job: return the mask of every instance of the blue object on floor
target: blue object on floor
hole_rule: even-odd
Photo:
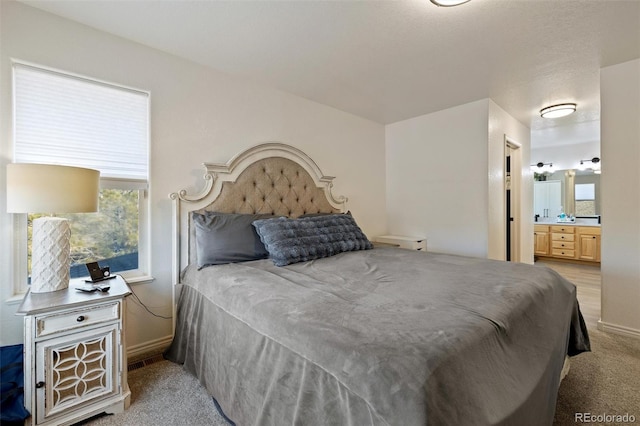
[[[25,419],[29,417],[30,413],[24,408],[24,381],[23,366],[24,362],[23,353],[23,344],[7,346],[0,347],[1,406],[0,409],[0,424],[4,426],[23,424]]]
[[[222,417],[232,426],[236,426],[234,422],[226,416],[217,400],[213,397],[212,397],[214,404],[217,410]]]

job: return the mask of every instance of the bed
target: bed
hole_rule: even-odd
[[[588,335],[577,303],[575,286],[548,268],[506,262],[372,246],[362,239],[354,219],[346,210],[347,198],[332,195],[332,177],[324,176],[315,162],[302,151],[284,144],[267,142],[240,153],[225,164],[205,164],[205,188],[193,197],[184,190],[170,195],[174,202],[175,337],[165,356],[196,376],[218,403],[225,415],[238,425],[472,425],[534,425],[552,424],[558,390],[566,358],[589,350]],[[222,248],[210,239],[218,237],[225,247],[234,246],[225,233],[237,221],[249,220],[259,240],[266,248],[266,255],[258,250],[255,241],[234,252],[227,263],[208,260],[209,253]],[[277,248],[286,232],[301,240],[296,232],[316,232],[327,224],[342,230],[341,241],[324,251],[315,247],[293,250],[291,240]],[[247,250],[258,257],[241,258]]]

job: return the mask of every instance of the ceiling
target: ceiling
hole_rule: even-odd
[[[408,1],[267,1],[189,1],[167,0],[126,1],[72,0],[23,0],[24,3],[225,72],[239,75],[383,124],[391,123],[488,97],[533,131],[600,121],[599,68],[640,58],[640,0],[474,0],[456,7],[437,7],[428,0]],[[578,112],[562,119],[542,120],[538,113],[541,108],[559,102],[578,103]]]

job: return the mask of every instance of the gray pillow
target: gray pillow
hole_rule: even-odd
[[[193,212],[192,217],[195,228],[197,264],[199,270],[206,266],[247,261],[268,258],[268,253],[252,225],[253,220],[259,219],[272,218],[272,215],[258,214],[229,214],[213,212],[207,212],[203,214]]]
[[[352,216],[348,214],[333,214],[327,215],[294,219],[282,218],[263,219],[254,221],[253,225],[256,229],[270,256],[276,266],[282,266],[294,263],[327,257],[349,251],[371,249],[372,245],[358,226]]]

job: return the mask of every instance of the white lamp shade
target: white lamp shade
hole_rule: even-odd
[[[100,172],[92,169],[55,165],[16,163],[7,165],[7,213],[64,213],[95,212],[98,208],[99,178]]]

